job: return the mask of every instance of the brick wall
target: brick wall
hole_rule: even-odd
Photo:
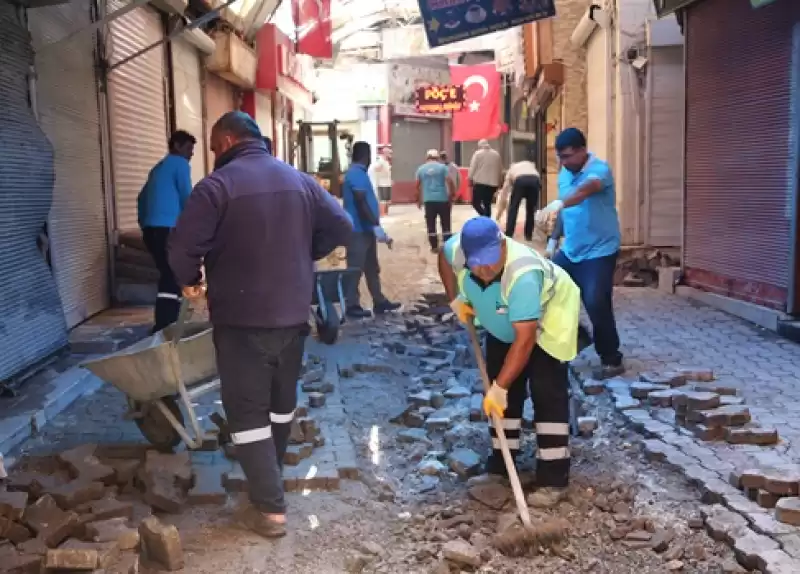
[[[565,66],[565,81],[562,87],[563,107],[563,127],[577,127],[586,133],[588,129],[588,122],[586,88],[586,66],[584,50],[575,49],[570,43],[570,38],[576,26],[592,2],[591,0],[556,0],[556,15],[552,23],[553,27],[554,59],[562,61]]]

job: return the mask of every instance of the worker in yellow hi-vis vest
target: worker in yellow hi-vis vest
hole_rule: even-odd
[[[534,405],[537,440],[537,491],[528,499],[531,504],[541,507],[553,506],[563,498],[569,478],[570,459],[569,444],[569,387],[567,363],[576,356],[580,303],[580,290],[563,270],[530,248],[505,236],[493,220],[482,216],[467,221],[459,234],[454,235],[445,245],[439,256],[439,272],[454,312],[464,324],[474,320],[487,330],[485,345],[487,373],[493,382],[482,406],[491,420],[493,415],[501,418],[513,457],[519,453],[523,407],[529,390]],[[505,467],[495,430],[490,427],[493,448],[486,470],[492,474],[505,474]]]

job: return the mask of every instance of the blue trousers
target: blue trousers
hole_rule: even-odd
[[[553,262],[567,272],[580,289],[583,303],[592,324],[594,346],[604,366],[619,366],[622,362],[622,355],[619,350],[620,342],[613,310],[613,282],[618,252],[611,255],[572,263],[561,250],[554,256]]]

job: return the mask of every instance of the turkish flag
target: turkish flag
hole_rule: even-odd
[[[450,65],[451,84],[463,86],[464,94],[464,106],[462,111],[453,113],[452,132],[452,141],[476,141],[482,139],[495,139],[501,134],[500,93],[500,85],[501,77],[494,64],[482,64],[471,66]]]
[[[292,8],[293,18],[297,34],[297,44],[296,49],[297,53],[306,54],[316,58],[329,59],[333,57],[331,9],[331,0],[292,0]]]

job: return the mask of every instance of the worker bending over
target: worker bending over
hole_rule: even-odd
[[[577,355],[577,334],[580,306],[579,288],[563,270],[528,247],[505,236],[493,219],[481,216],[467,221],[460,234],[454,235],[445,245],[439,257],[439,272],[452,307],[461,322],[467,324],[475,320],[487,330],[485,350],[487,373],[493,382],[482,403],[492,425],[492,415],[501,418],[512,456],[519,454],[522,413],[529,386],[534,407],[538,449],[536,478],[539,490],[531,496],[533,506],[546,507],[559,503],[568,484],[570,463],[569,442],[569,388],[567,363]],[[490,426],[493,449],[486,468],[490,474],[505,474],[505,467],[495,430]]]

